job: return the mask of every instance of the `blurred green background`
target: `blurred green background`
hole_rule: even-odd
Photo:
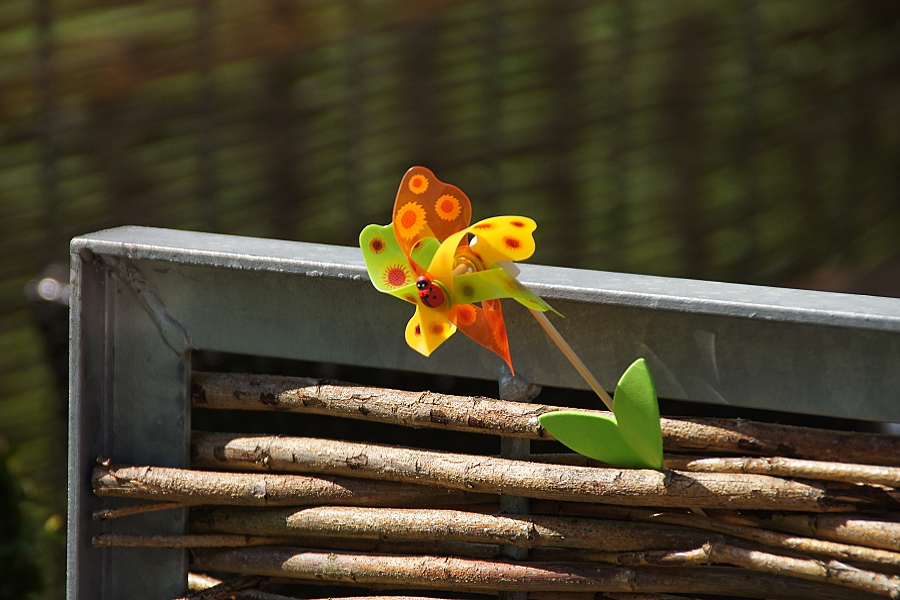
[[[0,395],[0,598],[55,598],[63,596],[67,242],[74,235],[122,224],[138,224],[352,245],[365,223],[386,223],[400,177],[413,164],[425,165],[472,197],[476,219],[509,212],[537,219],[538,263],[663,275],[900,296],[900,3],[895,0],[694,1],[476,0],[3,0],[0,10]]]

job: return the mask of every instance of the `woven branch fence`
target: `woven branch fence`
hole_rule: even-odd
[[[189,531],[183,535],[100,534],[92,541],[96,547],[190,548],[190,599],[287,598],[260,589],[285,582],[443,595],[527,592],[529,597],[661,599],[709,594],[739,598],[900,598],[900,437],[832,431],[728,419],[662,419],[666,470],[621,470],[573,454],[543,453],[517,459],[379,443],[280,435],[193,431],[190,469],[115,464],[114,457],[101,459],[93,474],[93,489],[98,496],[140,500],[133,504],[96,513],[96,519],[115,519],[142,512],[190,506]],[[298,378],[220,373],[194,373],[191,400],[196,410],[229,410],[322,415],[403,426],[535,440],[552,440],[536,418],[560,407],[422,392],[418,393]],[[502,514],[501,496],[529,498],[528,514]],[[223,581],[208,574],[233,573],[236,577]]]

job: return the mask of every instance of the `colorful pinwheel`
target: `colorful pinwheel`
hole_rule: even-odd
[[[512,298],[532,310],[543,311],[554,309],[515,279],[516,270],[512,262],[528,259],[536,249],[532,233],[536,228],[535,221],[524,217],[506,216],[489,218],[470,226],[471,202],[459,188],[440,182],[429,169],[414,166],[404,176],[395,201],[392,224],[384,226],[369,225],[360,233],[360,244],[371,280],[378,290],[393,295],[416,305],[416,310],[406,327],[406,342],[415,350],[428,356],[458,329],[478,343],[496,353],[512,366],[500,298]]]
[[[624,467],[661,469],[663,465],[658,403],[652,377],[643,358],[636,360],[621,378],[615,392],[615,403],[543,313],[556,310],[517,281],[518,270],[512,262],[528,259],[534,252],[534,220],[518,216],[491,217],[470,226],[472,204],[460,188],[440,182],[429,169],[414,166],[404,176],[395,201],[392,224],[366,226],[360,234],[360,244],[371,280],[377,289],[416,305],[415,313],[407,325],[405,335],[408,345],[427,357],[458,329],[478,343],[501,356],[513,371],[500,298],[512,298],[527,308],[613,414],[599,415],[575,411],[549,412],[538,417],[543,427],[562,443],[583,455]]]

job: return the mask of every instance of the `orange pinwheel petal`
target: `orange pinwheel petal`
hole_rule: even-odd
[[[508,343],[500,341],[505,340],[505,336],[498,337],[495,331],[498,321],[504,330],[502,312],[498,315],[497,311],[492,311],[490,316],[480,307],[473,305],[465,304],[455,308],[470,307],[457,312],[457,323],[459,330],[471,339],[484,347],[500,356],[509,366],[513,372]]]
[[[428,168],[416,166],[408,170],[401,182],[395,201],[393,213],[393,222],[397,239],[405,253],[409,256],[415,243],[422,238],[433,237],[440,241],[444,240],[450,235],[467,227],[471,219],[471,204],[468,198],[458,187],[441,182]]]

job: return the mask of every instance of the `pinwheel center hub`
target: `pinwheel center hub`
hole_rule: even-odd
[[[473,252],[469,250],[457,252],[455,259],[455,264],[454,273],[456,274],[461,267],[467,267],[460,272],[472,271],[473,272],[477,272],[485,270],[484,262]]]
[[[442,284],[435,280],[430,280],[424,276],[417,277],[416,285],[420,299],[424,305],[430,308],[438,308],[445,304],[448,296]]]

